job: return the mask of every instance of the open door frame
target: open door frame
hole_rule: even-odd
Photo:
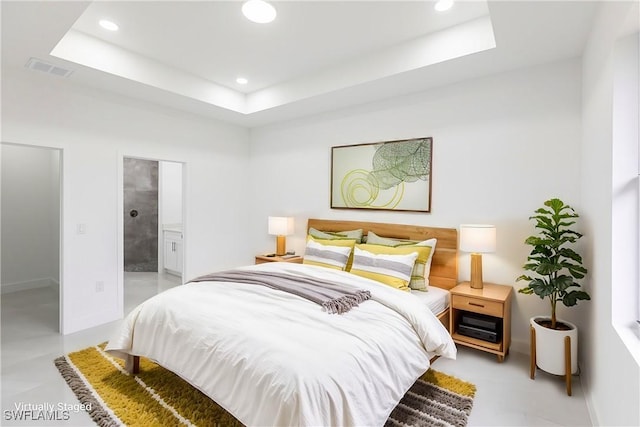
[[[187,191],[187,162],[183,160],[156,157],[126,153],[118,153],[117,196],[118,201],[117,206],[117,279],[118,311],[121,317],[124,317],[124,222],[123,214],[124,204],[124,158],[130,158],[163,162],[170,162],[182,164],[182,196],[183,258],[183,267],[181,283],[184,283],[184,278],[187,277],[186,272],[187,267],[185,262],[187,253],[188,226],[187,215],[187,202],[186,197]],[[162,224],[159,216],[158,226],[160,234],[162,228]],[[158,270],[161,271],[160,264]]]
[[[44,146],[9,142],[3,140],[0,145],[9,145],[33,149],[42,149],[52,151],[56,151],[58,154],[58,218],[58,275],[57,279],[58,283],[58,323],[57,325],[58,333],[64,335],[64,312],[63,299],[64,287],[63,262],[64,250],[63,246],[64,226],[64,216],[63,212],[64,202],[63,194],[64,190],[64,149],[59,147]]]

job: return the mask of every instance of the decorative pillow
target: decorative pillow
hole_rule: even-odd
[[[309,235],[303,260],[303,264],[317,265],[325,267],[347,271],[351,266],[353,255],[352,257],[353,248],[355,244],[355,240],[340,239],[336,240],[327,240],[315,239]]]
[[[352,239],[356,240],[356,243],[362,243],[363,230],[361,229],[345,231],[333,232],[324,232],[316,229],[310,226],[308,234],[317,239],[325,239],[329,240],[342,239]]]
[[[381,237],[370,231],[368,232],[366,240],[368,244],[374,244],[392,247],[407,246],[431,246],[431,251],[426,261],[424,269],[424,286],[418,281],[414,281],[413,284],[412,289],[426,291],[428,291],[430,270],[432,262],[432,258],[435,251],[437,240],[434,238],[423,241],[418,241]]]
[[[354,259],[351,273],[364,277],[372,279],[401,290],[408,291],[409,289],[408,284],[411,278],[411,273],[419,253],[415,252],[403,255],[377,254],[359,248],[359,245],[354,248]]]
[[[367,244],[356,245],[357,248],[377,254],[404,255],[412,253],[418,253],[411,275],[409,286],[411,289],[416,290],[427,291],[427,284],[425,280],[425,272],[426,264],[432,253],[432,246],[420,246],[416,245],[392,247],[379,245]]]
[[[433,238],[418,243],[414,246],[426,246],[431,247],[431,251],[425,265],[424,277],[425,281],[425,291],[429,290],[428,289],[429,283],[429,278],[433,255],[436,249],[437,239]]]
[[[390,238],[382,237],[377,235],[373,232],[369,231],[367,235],[366,242],[368,244],[372,244],[385,246],[394,247],[405,245],[412,245],[420,242],[418,241],[409,240]]]

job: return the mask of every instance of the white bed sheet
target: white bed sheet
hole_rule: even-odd
[[[131,312],[107,346],[107,351],[122,357],[130,354],[148,357],[174,372],[205,393],[246,425],[311,425],[382,426],[399,400],[420,375],[428,369],[430,357],[437,355],[455,359],[456,348],[448,333],[435,316],[410,294],[348,273],[306,265],[286,263],[267,263],[243,268],[254,270],[278,271],[342,281],[347,287],[370,290],[372,298],[345,314],[328,314],[318,305],[300,297],[261,286],[224,282],[197,282],[170,289],[143,303]]]
[[[414,296],[433,313],[437,316],[439,314],[449,307],[450,296],[450,292],[444,289],[433,286],[430,285],[427,292],[419,291],[411,291],[411,295]]]

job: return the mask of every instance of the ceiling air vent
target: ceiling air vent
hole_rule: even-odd
[[[72,74],[73,71],[57,66],[35,58],[30,58],[25,67],[30,69],[47,73],[57,76],[63,77],[67,77]]]

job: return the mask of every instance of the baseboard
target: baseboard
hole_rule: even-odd
[[[182,277],[182,273],[180,272],[175,271],[167,268],[164,268],[164,273],[170,274],[174,276],[181,277]]]
[[[26,281],[9,283],[2,283],[0,286],[1,294],[16,292],[25,290],[41,288],[45,288],[49,287],[59,293],[59,283],[56,279],[50,278],[40,278],[38,279],[30,280]]]
[[[600,425],[597,415],[594,408],[593,400],[591,392],[590,383],[590,379],[587,371],[583,369],[582,363],[578,360],[579,372],[579,379],[585,400],[588,412],[593,426],[597,426]]]
[[[529,355],[530,351],[530,342],[528,341],[514,340],[512,339],[511,343],[510,350],[511,351],[527,355]]]
[[[98,312],[94,312],[89,315],[78,317],[70,317],[62,320],[62,327],[61,334],[66,335],[102,325],[122,319],[122,312],[110,309]]]

